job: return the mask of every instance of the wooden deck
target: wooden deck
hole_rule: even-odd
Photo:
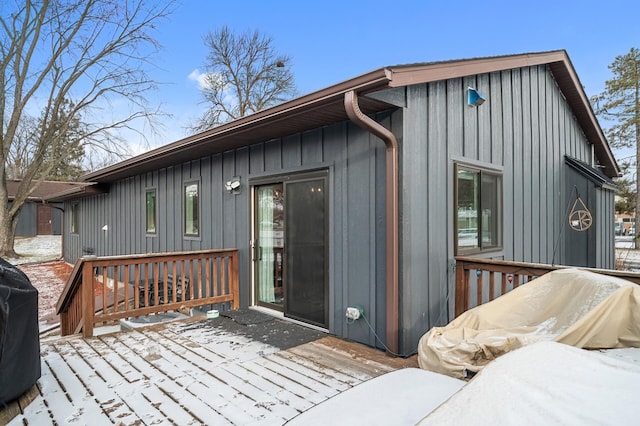
[[[74,336],[41,343],[42,375],[32,402],[21,410],[16,403],[0,412],[0,423],[19,424],[89,424],[94,425],[129,424],[239,424],[261,424],[280,425],[313,406],[362,382],[397,368],[417,366],[416,357],[405,359],[388,357],[380,351],[328,337],[284,350],[240,335],[211,328],[196,327],[193,319],[157,325],[89,338]]]

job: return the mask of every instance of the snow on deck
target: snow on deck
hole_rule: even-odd
[[[397,364],[383,362],[386,357],[378,351],[360,346],[354,353],[353,346],[330,336],[282,351],[273,346],[223,331],[190,327],[186,323],[175,322],[85,339],[80,337],[63,338],[41,343],[42,378],[38,381],[39,393],[29,405],[8,424],[14,425],[29,424],[141,424],[281,424],[313,406],[362,382],[397,368]]]

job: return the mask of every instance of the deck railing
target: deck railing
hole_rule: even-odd
[[[550,265],[464,257],[456,257],[455,311],[456,317],[471,308],[492,300],[535,278],[557,269],[565,269],[569,266]],[[625,271],[584,268],[580,268],[590,271],[614,276],[640,284],[640,274]]]
[[[84,257],[78,260],[58,302],[57,307],[61,322],[61,335],[67,335],[82,332],[85,337],[92,337],[94,325],[121,319],[208,305],[227,303],[231,309],[239,309],[238,249],[225,249],[123,256],[97,257]]]

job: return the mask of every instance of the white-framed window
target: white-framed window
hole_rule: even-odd
[[[502,212],[502,175],[497,172],[467,165],[455,164],[455,210],[456,254],[464,254],[498,250],[502,248],[503,223]]]

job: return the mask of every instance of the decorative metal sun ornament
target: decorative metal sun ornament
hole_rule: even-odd
[[[569,215],[569,224],[572,229],[580,232],[588,230],[591,226],[593,222],[592,216],[582,199],[578,196],[575,201]]]

